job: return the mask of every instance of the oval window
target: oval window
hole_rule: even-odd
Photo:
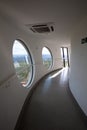
[[[13,52],[12,50],[13,58],[14,65],[16,72],[17,76],[20,81],[20,82],[22,85],[22,86],[26,87],[27,86],[31,83],[33,75],[33,69],[31,56],[29,51],[23,42],[19,40],[15,40],[13,46]]]
[[[50,51],[47,47],[43,47],[42,52],[42,57],[44,66],[48,69],[51,67],[52,67],[52,61],[53,63],[52,59],[52,55]]]

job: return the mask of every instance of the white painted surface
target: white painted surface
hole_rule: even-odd
[[[75,30],[74,30],[71,42],[71,62],[70,77],[70,88],[74,96],[81,108],[87,116],[87,43],[85,44],[81,44],[81,39],[87,37],[87,18],[85,18],[79,25],[78,24],[76,28],[75,26]]]
[[[36,37],[24,31],[19,29],[15,26],[11,24],[12,23],[3,17],[0,17],[0,130],[13,130],[17,121],[19,115],[25,100],[30,90],[37,81],[43,76],[52,70],[60,68],[62,65],[61,60],[60,49],[57,45],[53,46],[53,44],[48,44],[44,43],[44,40],[43,43],[39,37],[39,39]],[[15,76],[15,71],[13,63],[12,55],[12,51],[13,43],[15,39],[19,39],[23,40],[28,47],[30,51],[33,58],[35,71],[35,74],[33,82],[30,88],[25,88],[21,86],[16,75]],[[44,67],[42,59],[42,49],[45,45],[46,46],[50,48],[50,49],[53,53],[54,65],[52,69],[50,70],[48,70]]]
[[[32,0],[27,2],[23,1],[24,2],[8,0],[10,1],[3,0],[0,4],[0,130],[13,130],[20,112],[26,98],[30,90],[37,81],[46,74],[51,71],[60,68],[62,65],[61,59],[60,48],[62,46],[70,45],[70,40],[72,44],[71,55],[71,60],[70,66],[71,64],[70,75],[70,88],[79,105],[80,105],[85,114],[87,115],[87,71],[86,66],[87,68],[87,62],[86,58],[87,54],[87,44],[81,45],[81,38],[86,37],[87,35],[87,18],[83,19],[85,20],[79,24],[80,20],[84,18],[85,15],[87,15],[87,2],[86,0],[74,1],[72,0],[67,2],[65,1],[46,0],[46,2]],[[21,86],[17,78],[17,76],[12,76],[15,75],[15,70],[13,65],[12,56],[12,51],[13,43],[15,39],[18,39],[23,40],[29,49],[33,58],[34,64],[35,73],[32,85],[28,88],[25,88]],[[54,22],[55,26],[55,30],[53,33],[47,34],[32,34],[26,26],[26,24],[41,23],[46,22],[50,22],[50,21]],[[44,67],[42,59],[42,49],[45,45],[46,46],[52,51],[54,61],[53,64],[54,66],[50,69],[52,70],[48,70]],[[74,30],[72,35],[71,39],[71,34],[72,30]],[[7,81],[9,78],[9,82]],[[21,2],[21,7],[20,5]],[[69,50],[70,52],[70,47]]]

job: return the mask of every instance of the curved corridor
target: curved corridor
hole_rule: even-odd
[[[53,72],[41,80],[38,85],[35,89],[28,104],[22,120],[21,123],[20,128],[17,130],[87,130],[87,126],[86,126],[82,115],[78,106],[71,93],[69,89],[68,76],[68,72],[69,72],[68,68],[65,68],[65,69],[58,71]]]

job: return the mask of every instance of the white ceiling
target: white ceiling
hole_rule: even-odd
[[[33,24],[50,22],[54,22],[55,26],[55,31],[49,34],[34,34],[32,35],[37,35],[41,38],[43,38],[46,42],[51,43],[57,43],[64,44],[66,45],[70,43],[70,40],[71,34],[76,25],[78,25],[81,20],[87,15],[87,0],[4,0],[0,1],[0,9],[6,16],[7,17],[13,22],[22,28],[28,30],[29,33],[33,33],[31,31],[30,32],[26,26],[26,24]]]

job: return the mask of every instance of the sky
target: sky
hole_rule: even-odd
[[[46,54],[50,55],[50,54],[49,50],[45,47],[43,47],[42,51],[42,55]]]
[[[25,48],[21,43],[20,41],[15,40],[13,47],[13,55],[28,55],[28,54]]]
[[[25,47],[22,45],[20,41],[16,40],[15,41],[13,47],[13,55],[28,55],[28,52],[27,52]],[[42,55],[46,54],[49,55],[50,55],[50,54],[49,50],[45,47],[43,47],[42,51]]]

